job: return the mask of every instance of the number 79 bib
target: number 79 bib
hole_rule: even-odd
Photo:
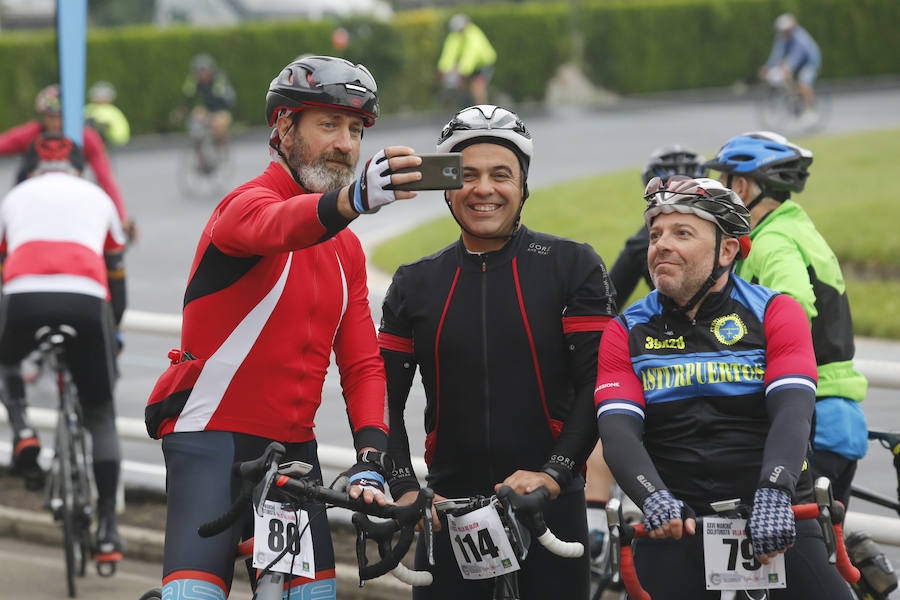
[[[461,573],[464,579],[484,579],[491,578],[518,570],[519,565],[495,507],[490,505],[458,517],[447,514],[450,542]]]
[[[768,565],[762,565],[754,556],[751,541],[745,534],[746,520],[715,517],[703,517],[703,538],[706,590],[756,590],[770,588],[786,588],[784,554],[777,555]]]

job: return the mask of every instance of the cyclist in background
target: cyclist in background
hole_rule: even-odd
[[[595,399],[604,455],[618,483],[641,509],[650,538],[635,541],[634,559],[640,581],[655,600],[719,598],[719,592],[705,590],[703,542],[692,516],[713,514],[712,502],[737,498],[751,508],[749,530],[754,555],[764,564],[784,552],[788,589],[770,590],[772,599],[848,599],[851,592],[829,560],[817,521],[794,521],[791,504],[813,502],[812,479],[805,468],[816,387],[815,355],[802,306],[788,295],[750,284],[731,272],[734,261],[749,254],[750,214],[736,194],[713,179],[670,178],[665,185],[656,177],[647,186],[645,219],[650,235],[648,266],[657,289],[627,309],[608,327],[601,342]]]
[[[772,132],[753,132],[728,139],[715,158],[705,163],[708,168],[721,172],[719,180],[738,194],[750,210],[752,230],[753,254],[738,266],[737,274],[747,280],[790,295],[801,304],[810,323],[818,373],[814,449],[811,465],[814,476],[827,476],[832,481],[835,497],[847,506],[857,462],[868,450],[867,425],[861,405],[867,390],[867,380],[852,367],[855,350],[851,312],[844,281],[838,260],[801,206],[791,199],[792,192],[802,193],[809,175],[808,168],[813,159],[813,153]]]
[[[91,86],[88,92],[89,103],[84,106],[84,116],[87,124],[94,128],[101,136],[106,143],[115,147],[122,147],[130,140],[130,127],[127,119],[124,114],[114,103],[116,96],[116,91],[113,85],[106,81],[98,81]]]
[[[150,437],[161,438],[167,470],[167,517],[163,572],[163,597],[172,600],[203,597],[211,600],[227,598],[232,582],[235,551],[251,510],[225,533],[206,539],[197,536],[198,526],[223,514],[235,499],[239,487],[232,475],[232,463],[258,458],[271,440],[282,442],[288,450],[286,460],[302,460],[313,465],[312,477],[321,478],[314,425],[332,350],[335,354],[358,461],[338,479],[351,484],[349,495],[384,504],[384,453],[388,430],[385,420],[385,377],[368,302],[364,255],[359,240],[346,226],[362,213],[373,213],[390,202],[415,197],[415,192],[393,191],[392,186],[421,179],[420,171],[392,175],[392,170],[421,164],[410,147],[387,147],[367,162],[359,179],[354,178],[364,128],[373,125],[378,115],[377,85],[367,68],[336,57],[308,56],[287,65],[270,83],[265,100],[271,162],[262,174],[229,193],[214,210],[200,238],[185,292],[181,348],[169,353],[172,365],[159,379],[144,411]],[[296,577],[291,584],[290,597],[335,598],[334,552],[323,505],[307,505],[316,571],[313,578]]]
[[[198,54],[191,60],[191,70],[182,87],[183,105],[179,112],[182,118],[187,114],[189,130],[194,127],[195,123],[208,125],[215,140],[221,145],[228,145],[228,130],[232,121],[232,114],[236,101],[236,94],[224,71],[218,67],[215,60],[209,54]]]
[[[786,81],[795,81],[805,106],[805,112],[801,117],[801,121],[812,121],[816,119],[815,109],[816,103],[814,85],[821,66],[821,53],[818,45],[808,31],[799,25],[792,14],[785,13],[777,17],[774,24],[775,37],[770,55],[765,65],[760,68],[760,78],[774,85],[779,85]]]
[[[457,87],[467,81],[474,105],[488,104],[488,86],[493,74],[497,57],[496,51],[481,29],[464,14],[455,14],[448,23],[450,31],[445,39],[438,63],[438,70],[446,87]]]
[[[52,134],[63,134],[62,107],[59,84],[53,84],[42,89],[37,95],[35,101],[35,108],[38,118],[0,133],[0,155],[17,154],[25,153],[36,138],[43,133]],[[129,239],[134,239],[138,236],[136,226],[129,216],[113,174],[102,138],[94,129],[86,125],[83,131],[83,151],[87,163],[91,168],[98,184],[112,199]],[[21,167],[17,176],[17,183],[23,181],[27,175]]]
[[[121,455],[115,420],[113,389],[115,377],[116,330],[125,309],[124,233],[113,201],[101,188],[80,177],[85,159],[79,147],[67,138],[53,134],[41,134],[32,144],[24,160],[27,179],[13,188],[0,203],[0,250],[5,255],[0,307],[0,396],[7,408],[14,431],[13,469],[24,476],[30,490],[42,487],[43,473],[36,461],[41,447],[25,415],[25,391],[18,364],[35,346],[34,334],[40,326],[68,324],[78,332],[67,348],[67,359],[80,399],[86,427],[92,438],[93,471],[98,493],[95,557],[100,562],[121,560],[122,544],[117,529],[115,512]]]
[[[482,104],[459,111],[440,134],[437,152],[462,152],[464,187],[445,192],[445,200],[461,231],[461,239],[435,254],[399,268],[386,295],[378,338],[387,374],[390,423],[389,450],[397,468],[388,482],[399,504],[412,502],[419,487],[412,465],[403,409],[418,365],[426,395],[424,456],[428,466],[427,484],[441,497],[489,496],[504,483],[523,494],[545,486],[554,500],[545,511],[548,527],[562,539],[586,542],[585,502],[581,469],[597,438],[590,418],[597,349],[605,324],[616,314],[615,299],[603,261],[588,245],[530,230],[519,223],[528,192],[527,177],[533,154],[533,139],[519,117],[504,108]],[[533,543],[518,575],[522,598],[588,598],[588,557],[560,558]],[[434,584],[413,590],[414,598],[492,598],[491,580],[463,580],[445,526],[435,539]],[[415,568],[426,569],[424,546],[418,547]]]

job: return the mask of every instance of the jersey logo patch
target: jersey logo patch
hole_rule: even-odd
[[[720,343],[727,345],[732,345],[742,339],[747,332],[747,328],[737,314],[733,313],[731,314],[717,318],[712,323],[710,329]]]

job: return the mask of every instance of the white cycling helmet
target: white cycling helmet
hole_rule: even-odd
[[[778,16],[775,21],[775,30],[780,33],[786,33],[794,28],[797,23],[796,19],[791,13],[785,13]]]
[[[533,138],[519,117],[511,111],[494,105],[476,105],[461,110],[442,128],[437,145],[437,151],[442,153],[460,151],[470,145],[477,143],[493,143],[506,146],[516,154],[522,164],[523,174],[527,176],[527,171],[533,155]]]

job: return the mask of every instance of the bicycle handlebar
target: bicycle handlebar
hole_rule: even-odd
[[[820,519],[823,515],[827,517],[833,527],[835,548],[828,548],[831,563],[832,556],[838,570],[843,578],[850,583],[856,583],[860,578],[860,572],[850,561],[843,540],[842,524],[844,515],[844,506],[836,500],[831,507],[813,503],[791,506],[796,520],[813,519]],[[620,572],[627,591],[630,597],[636,600],[651,600],[651,596],[642,588],[635,569],[630,540],[649,538],[649,534],[642,523],[632,525],[618,522],[612,526],[620,528],[620,533],[613,537],[621,542],[620,551]],[[693,517],[699,525],[703,521],[702,517]],[[832,536],[826,536],[827,541]]]
[[[414,525],[421,519],[430,522],[433,493],[430,488],[422,488],[415,503],[407,505],[381,505],[366,502],[362,497],[352,498],[345,492],[340,492],[306,479],[298,479],[273,471],[273,466],[277,469],[278,462],[286,452],[281,444],[273,442],[266,449],[263,455],[253,460],[234,464],[234,470],[242,480],[241,491],[229,510],[220,517],[200,526],[198,533],[203,537],[209,537],[225,530],[235,522],[246,509],[256,485],[262,485],[264,494],[260,499],[260,505],[265,501],[270,487],[276,487],[284,491],[288,496],[302,500],[320,502],[354,511],[353,522],[357,531],[357,556],[361,583],[397,568],[402,558],[408,550],[414,537]],[[365,543],[370,538],[377,542],[380,560],[370,565],[365,554]],[[384,522],[372,522],[368,516],[390,519]],[[399,530],[398,543],[391,545],[393,534]],[[410,578],[418,581],[424,580],[423,575]],[[274,473],[273,477],[267,476],[270,472]]]

